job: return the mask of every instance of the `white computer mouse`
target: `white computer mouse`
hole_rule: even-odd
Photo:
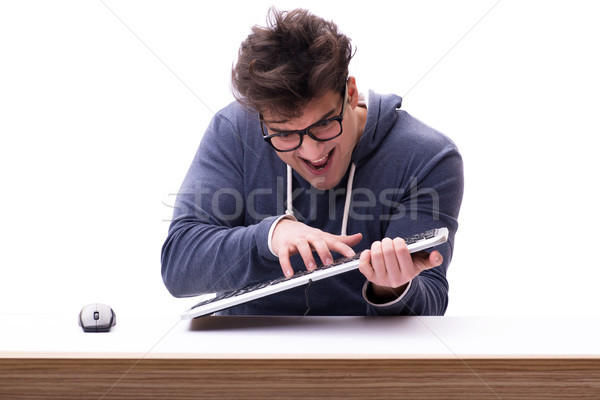
[[[79,315],[79,324],[85,332],[109,332],[112,327],[116,324],[116,316],[112,308],[105,304],[99,303],[93,303],[83,307]]]

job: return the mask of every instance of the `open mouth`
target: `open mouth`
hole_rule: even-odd
[[[307,160],[303,158],[302,159],[308,167],[313,173],[321,173],[325,172],[329,164],[334,151],[333,148],[331,151],[321,158],[316,160]]]

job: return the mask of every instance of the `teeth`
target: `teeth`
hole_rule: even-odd
[[[310,162],[314,164],[318,164],[318,163],[323,161],[327,158],[329,157],[329,153],[327,154],[323,157],[321,159],[310,161]]]
[[[326,154],[321,158],[316,160],[311,161],[303,158],[303,161],[311,168],[315,170],[323,170],[328,164],[332,154],[333,150],[332,150]]]

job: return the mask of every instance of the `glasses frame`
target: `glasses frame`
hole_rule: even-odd
[[[322,120],[315,123],[302,130],[295,130],[279,132],[269,135],[261,114],[260,117],[260,122],[263,138],[273,149],[279,152],[288,152],[296,150],[302,146],[304,136],[307,135],[312,139],[319,142],[324,142],[332,140],[340,136],[343,132],[343,125],[342,123],[345,110],[348,99],[347,85],[345,85],[342,106],[341,113],[337,116]],[[336,135],[330,138],[325,139],[321,139],[313,135],[310,131],[311,129],[320,124],[336,121],[340,124],[340,132]],[[299,144],[293,148],[285,150],[281,150],[275,147],[271,141],[272,138],[290,134],[298,134],[300,138]]]

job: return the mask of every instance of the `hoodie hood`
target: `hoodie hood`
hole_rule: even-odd
[[[369,90],[367,113],[367,119],[364,130],[351,158],[351,162],[356,164],[360,169],[360,162],[365,158],[369,157],[371,153],[377,149],[385,139],[392,127],[395,123],[397,118],[396,110],[400,108],[402,103],[402,97],[391,94],[381,95]]]

